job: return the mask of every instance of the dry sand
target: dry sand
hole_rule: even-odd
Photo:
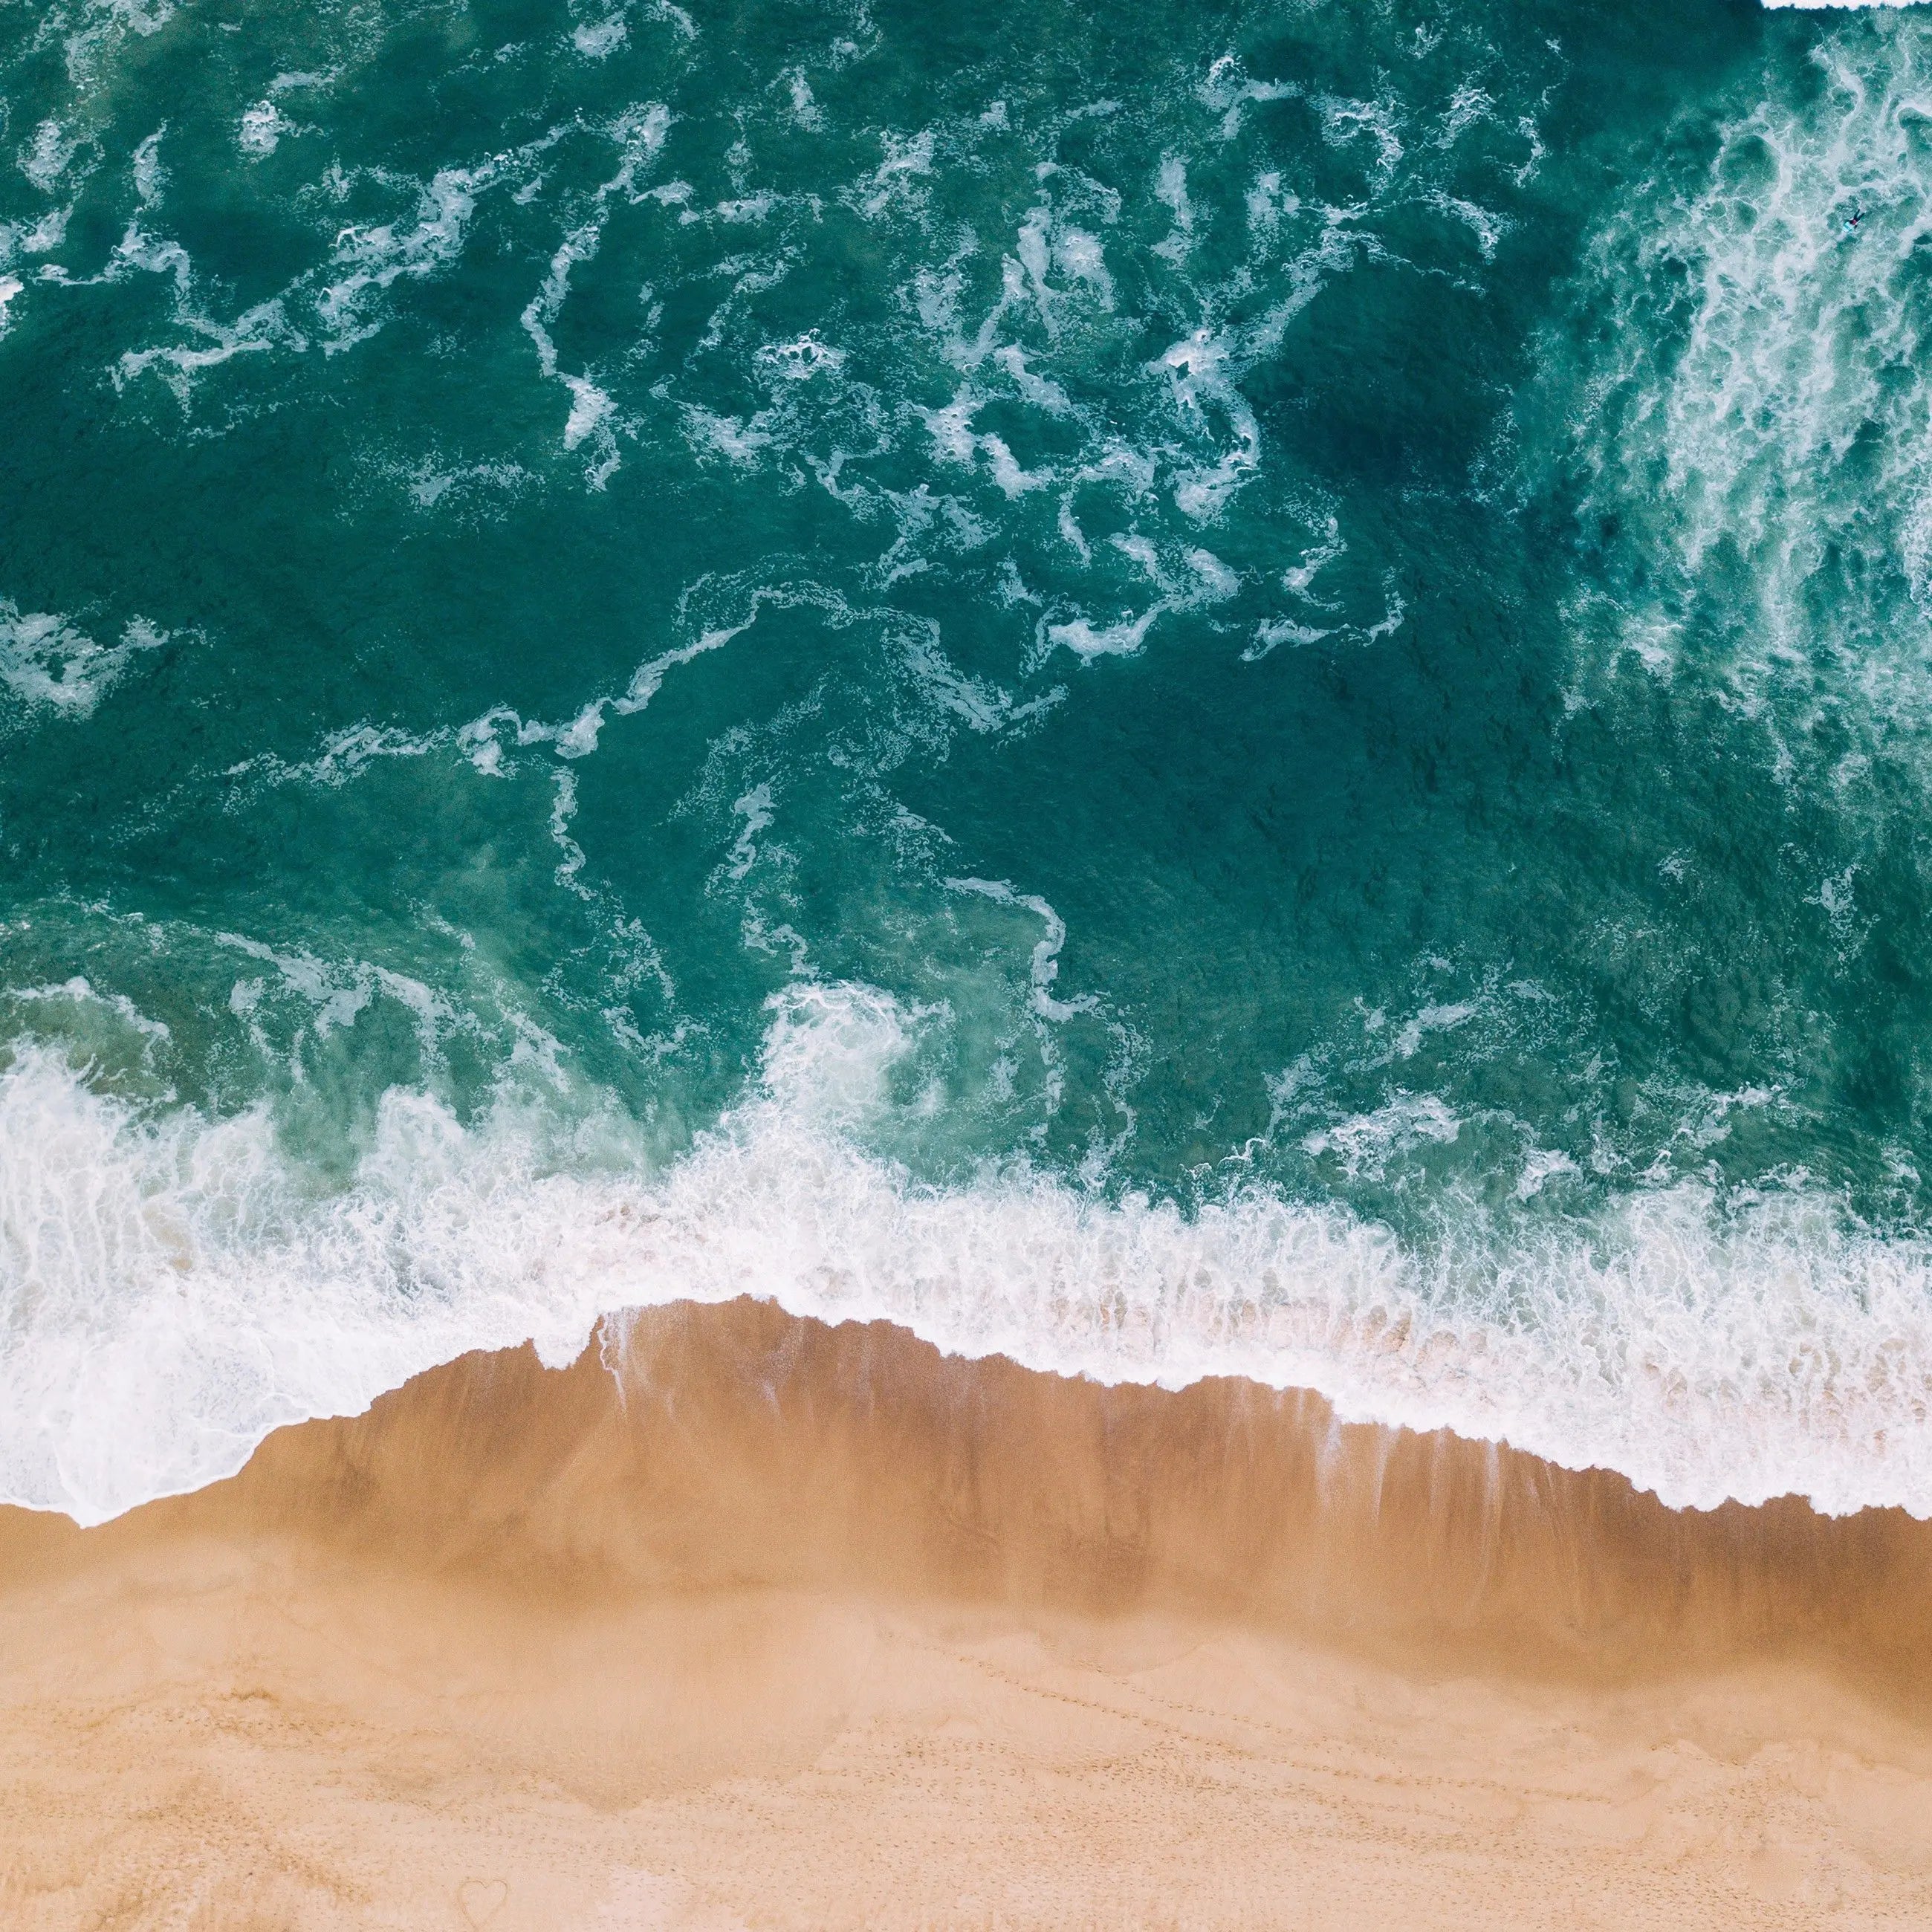
[[[62,1519],[0,1512],[0,1924],[29,1928],[465,1928],[1169,1926],[1336,1928],[1932,1925],[1932,1530],[1891,1513],[1827,1522],[1797,1505],[1674,1515],[1609,1475],[1571,1474],[1487,1446],[1336,1426],[1319,1401],[1221,1382],[1173,1395],[950,1360],[889,1327],[829,1328],[748,1304],[657,1312],[558,1375],[523,1354],[471,1358],[420,1378],[360,1418],[283,1431],[232,1480],[82,1532]]]

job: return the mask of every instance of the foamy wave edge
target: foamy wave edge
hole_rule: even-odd
[[[576,1359],[603,1318],[642,1306],[755,1295],[827,1322],[888,1319],[956,1356],[1004,1355],[1036,1370],[1176,1387],[1214,1376],[1320,1392],[1342,1419],[1504,1442],[1570,1468],[1611,1467],[1676,1508],[1801,1493],[1828,1514],[1886,1504],[1932,1516],[1932,1252],[1850,1230],[1828,1198],[1791,1192],[1721,1218],[1700,1190],[1682,1186],[1634,1197],[1612,1222],[1519,1252],[1422,1261],[1377,1226],[1256,1188],[1192,1214],[1137,1198],[1107,1202],[1039,1174],[1009,1169],[950,1190],[922,1187],[850,1139],[894,1052],[890,1008],[827,996],[778,1015],[760,1084],[685,1157],[657,1174],[613,1160],[609,1122],[571,1129],[583,1160],[559,1163],[556,1124],[511,1096],[468,1128],[430,1096],[392,1090],[352,1188],[324,1198],[281,1155],[265,1111],[217,1122],[180,1109],[154,1116],[92,1090],[52,1048],[20,1047],[0,1079],[0,1498],[92,1523],[232,1474],[274,1428],[311,1418],[358,1413],[381,1393],[460,1353],[531,1342],[553,1366]]]

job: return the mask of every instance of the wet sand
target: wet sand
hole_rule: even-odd
[[[433,1928],[834,1927],[1637,1927],[1932,1925],[1932,1528],[1888,1511],[1825,1520],[1797,1504],[1677,1514],[1606,1473],[1574,1474],[1487,1445],[1336,1425],[1319,1400],[1223,1381],[1170,1394],[951,1360],[886,1325],[831,1328],[745,1303],[655,1312],[556,1374],[524,1352],[465,1358],[386,1397],[365,1417],[282,1431],[232,1480],[82,1532],[64,1520],[0,1510],[0,1924],[36,1928]]]

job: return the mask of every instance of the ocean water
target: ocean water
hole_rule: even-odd
[[[609,1311],[752,1292],[829,1318],[889,1316],[948,1348],[1118,1380],[1238,1374],[1325,1392],[1345,1417],[1453,1429],[1628,1475],[1676,1505],[1800,1492],[1831,1511],[1932,1498],[1932,10],[1770,10],[1734,0],[935,5],[911,0],[0,0],[0,1497],[92,1520],[227,1474],[278,1424],[346,1411],[462,1350],[524,1340],[568,1360]]]

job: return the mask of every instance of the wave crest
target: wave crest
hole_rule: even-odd
[[[653,1172],[614,1114],[576,1118],[508,1090],[470,1126],[425,1094],[392,1089],[350,1185],[328,1192],[281,1145],[265,1108],[220,1121],[178,1107],[154,1114],[98,1091],[50,1047],[16,1048],[0,1088],[0,1496],[91,1522],[231,1473],[271,1429],[307,1417],[354,1412],[416,1372],[463,1352],[530,1340],[553,1365],[580,1353],[599,1316],[640,1306],[758,1295],[821,1319],[890,1319],[952,1353],[1008,1355],[1035,1369],[1174,1386],[1214,1375],[1319,1390],[1343,1418],[1505,1441],[1570,1467],[1611,1466],[1678,1507],[1800,1492],[1830,1513],[1891,1503],[1932,1516],[1932,1252],[1857,1229],[1826,1196],[1793,1190],[1724,1210],[1695,1186],[1635,1196],[1610,1216],[1506,1250],[1472,1241],[1424,1255],[1346,1211],[1252,1188],[1192,1213],[1138,1197],[1111,1201],[1019,1167],[948,1189],[923,1186],[856,1142],[908,1034],[906,1015],[869,988],[818,987],[776,1006],[760,1084],[682,1160]]]

